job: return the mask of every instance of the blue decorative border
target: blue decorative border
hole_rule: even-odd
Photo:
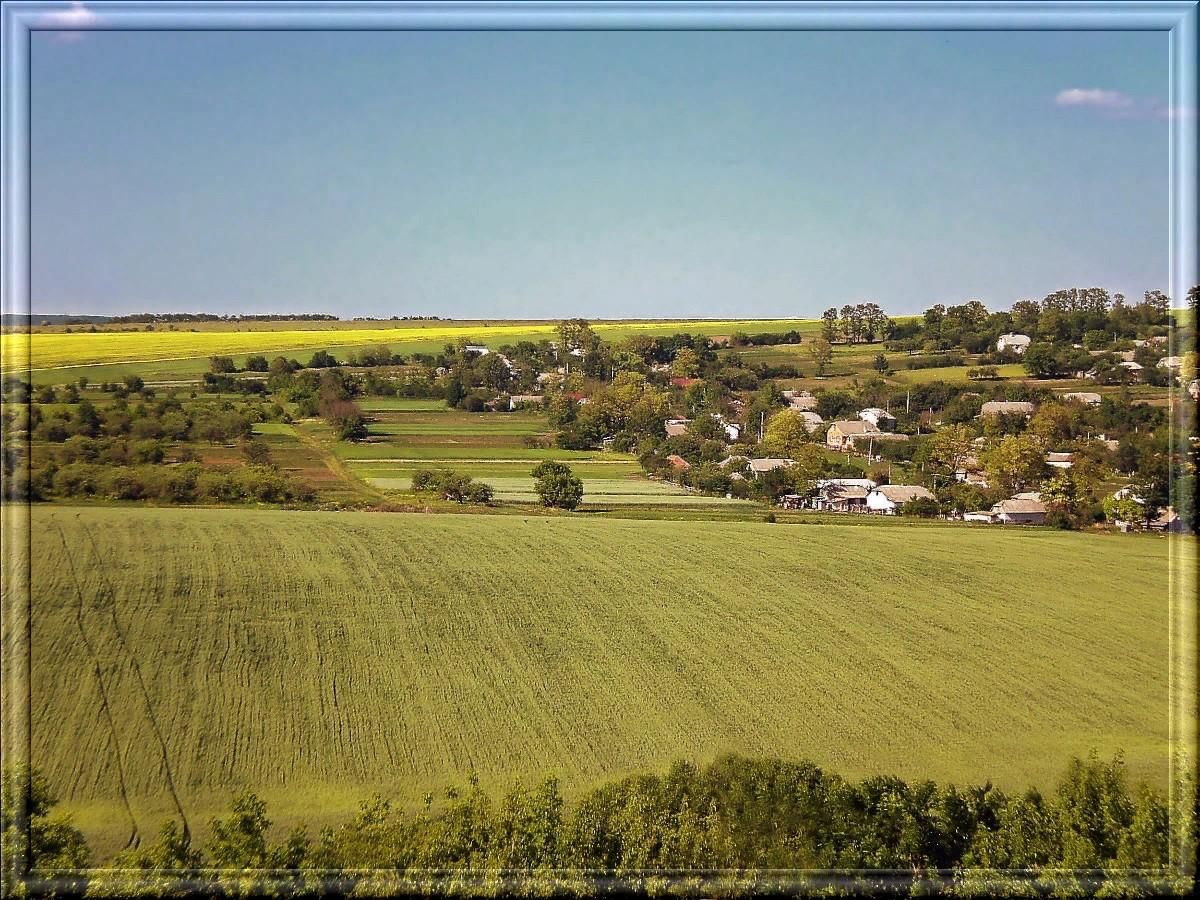
[[[0,24],[3,93],[0,99],[0,180],[4,202],[0,215],[0,309],[30,314],[29,222],[30,196],[30,32],[52,30],[994,30],[1140,30],[1169,32],[1169,108],[1183,112],[1170,118],[1169,295],[1177,301],[1200,279],[1197,191],[1197,130],[1200,11],[1197,0],[1158,2],[837,2],[608,2],[470,2],[460,3],[266,2],[87,3],[94,19],[68,29],[46,17],[69,10],[69,3],[4,2]],[[1183,629],[1195,635],[1196,543],[1189,538],[1170,542],[1172,745],[1183,744],[1194,757],[1197,736],[1179,732],[1192,726],[1185,713],[1196,690],[1196,661],[1184,648],[1191,642],[1176,640]],[[855,878],[841,872],[762,873],[769,888],[851,886]],[[27,505],[5,504],[2,558],[15,561],[14,547],[29,540]],[[908,893],[913,873],[863,873],[869,884],[888,893]],[[22,710],[4,710],[5,749],[12,739],[28,741],[29,706]],[[71,879],[42,879],[35,876],[22,882],[31,895],[71,888]],[[4,660],[4,675],[28,686],[28,646],[17,661]],[[621,890],[623,882],[592,873],[596,887]],[[205,883],[182,878],[174,888],[203,890]],[[413,887],[420,892],[436,883],[440,875],[433,873]],[[1076,872],[1082,884],[1094,883],[1098,873]],[[1173,756],[1171,784],[1174,791],[1178,761]],[[463,873],[443,873],[441,877],[461,880]],[[296,873],[273,873],[286,881]],[[1136,885],[1139,873],[1127,873]]]

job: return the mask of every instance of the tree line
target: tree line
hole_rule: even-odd
[[[40,874],[61,873],[64,892],[164,896],[193,891],[301,895],[332,889],[370,894],[633,893],[648,895],[750,896],[771,890],[771,872],[798,871],[787,892],[800,893],[824,883],[818,878],[806,884],[804,872],[841,874],[835,894],[894,892],[974,896],[1002,889],[1012,895],[1128,896],[1188,892],[1195,869],[1196,811],[1194,781],[1185,765],[1173,809],[1163,795],[1147,785],[1129,786],[1120,754],[1107,762],[1094,755],[1072,759],[1053,791],[1006,792],[989,783],[964,787],[884,776],[850,780],[805,761],[725,755],[703,767],[680,761],[661,774],[638,774],[599,786],[568,803],[555,778],[513,785],[497,798],[485,792],[475,774],[413,812],[377,795],[363,802],[354,818],[311,835],[303,825],[273,841],[267,805],[252,792],[235,797],[229,814],[211,820],[203,842],[171,820],[163,824],[156,839],[118,853],[110,871],[88,870],[94,855],[69,818],[55,814],[52,787],[36,772],[10,768],[3,778],[3,828],[10,867],[4,871],[6,895],[20,888],[18,868],[26,857]]]

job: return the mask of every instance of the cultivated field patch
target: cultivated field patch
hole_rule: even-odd
[[[486,785],[555,772],[569,789],[623,772],[661,768],[680,755],[701,760],[725,750],[810,758],[852,776],[876,772],[1015,788],[1052,783],[1069,754],[1124,750],[1133,777],[1165,784],[1167,748],[1167,540],[1159,538],[891,524],[814,526],[493,516],[33,506],[33,755],[98,848],[117,849],[133,827],[148,835],[178,807],[195,826],[228,805],[230,792],[251,787],[267,798],[281,827],[313,812],[344,820],[373,789],[411,803],[476,771]]]

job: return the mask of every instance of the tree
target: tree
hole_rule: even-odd
[[[246,363],[246,367],[247,371],[260,372],[265,372],[269,371],[269,364],[267,358],[263,355],[259,354],[248,357]]]
[[[671,374],[676,377],[695,377],[699,374],[700,366],[700,358],[692,348],[682,348],[676,354],[670,366]]]
[[[832,307],[825,310],[822,315],[821,338],[828,342],[832,342],[837,339],[839,327],[838,324],[838,311],[836,307]]]
[[[1047,343],[1033,343],[1028,347],[1024,356],[1023,364],[1027,372],[1031,375],[1038,378],[1049,378],[1057,374],[1058,366],[1053,346]]]
[[[232,358],[228,356],[214,356],[209,359],[210,365],[210,371],[215,374],[226,374],[236,372],[237,370]]]
[[[794,458],[800,453],[803,446],[812,442],[804,419],[799,412],[789,409],[783,409],[770,418],[765,429],[763,444],[768,453],[788,458]]]
[[[883,353],[875,355],[872,366],[875,371],[885,375],[891,372],[890,363],[885,355]]]
[[[544,460],[530,472],[535,481],[535,490],[544,506],[571,510],[577,507],[583,498],[584,488],[582,480],[573,474],[569,466],[563,463],[551,460]]]
[[[11,879],[20,872],[21,863],[49,871],[81,869],[89,865],[90,853],[83,835],[74,827],[69,818],[50,814],[57,801],[48,782],[40,772],[22,764],[4,770],[0,783],[0,822],[4,855],[1,889],[4,896],[17,896]]]
[[[808,354],[813,360],[816,367],[816,373],[818,377],[823,376],[832,359],[832,346],[829,340],[821,337],[811,342],[808,347]]]
[[[961,468],[973,453],[972,428],[964,424],[944,426],[928,439],[925,445],[925,452],[930,463],[946,472],[952,473]]]
[[[1021,491],[1038,480],[1045,470],[1045,452],[1041,441],[1029,434],[1008,434],[979,456],[991,484],[1009,493]]]

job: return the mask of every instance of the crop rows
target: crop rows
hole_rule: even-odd
[[[716,523],[256,511],[34,507],[34,759],[94,833],[118,847],[127,837],[120,781],[144,831],[171,812],[166,765],[192,822],[227,802],[229,790],[249,785],[276,799],[281,822],[315,806],[340,816],[374,788],[410,800],[474,769],[488,782],[553,771],[572,784],[726,750],[810,757],[850,774],[890,770],[909,777],[1047,784],[1068,754],[1123,749],[1136,776],[1165,780],[1167,711],[1166,542],[1039,532]],[[77,620],[82,596],[86,631],[102,658],[103,685]],[[108,596],[115,623],[100,625]],[[114,725],[106,725],[102,686]]]

